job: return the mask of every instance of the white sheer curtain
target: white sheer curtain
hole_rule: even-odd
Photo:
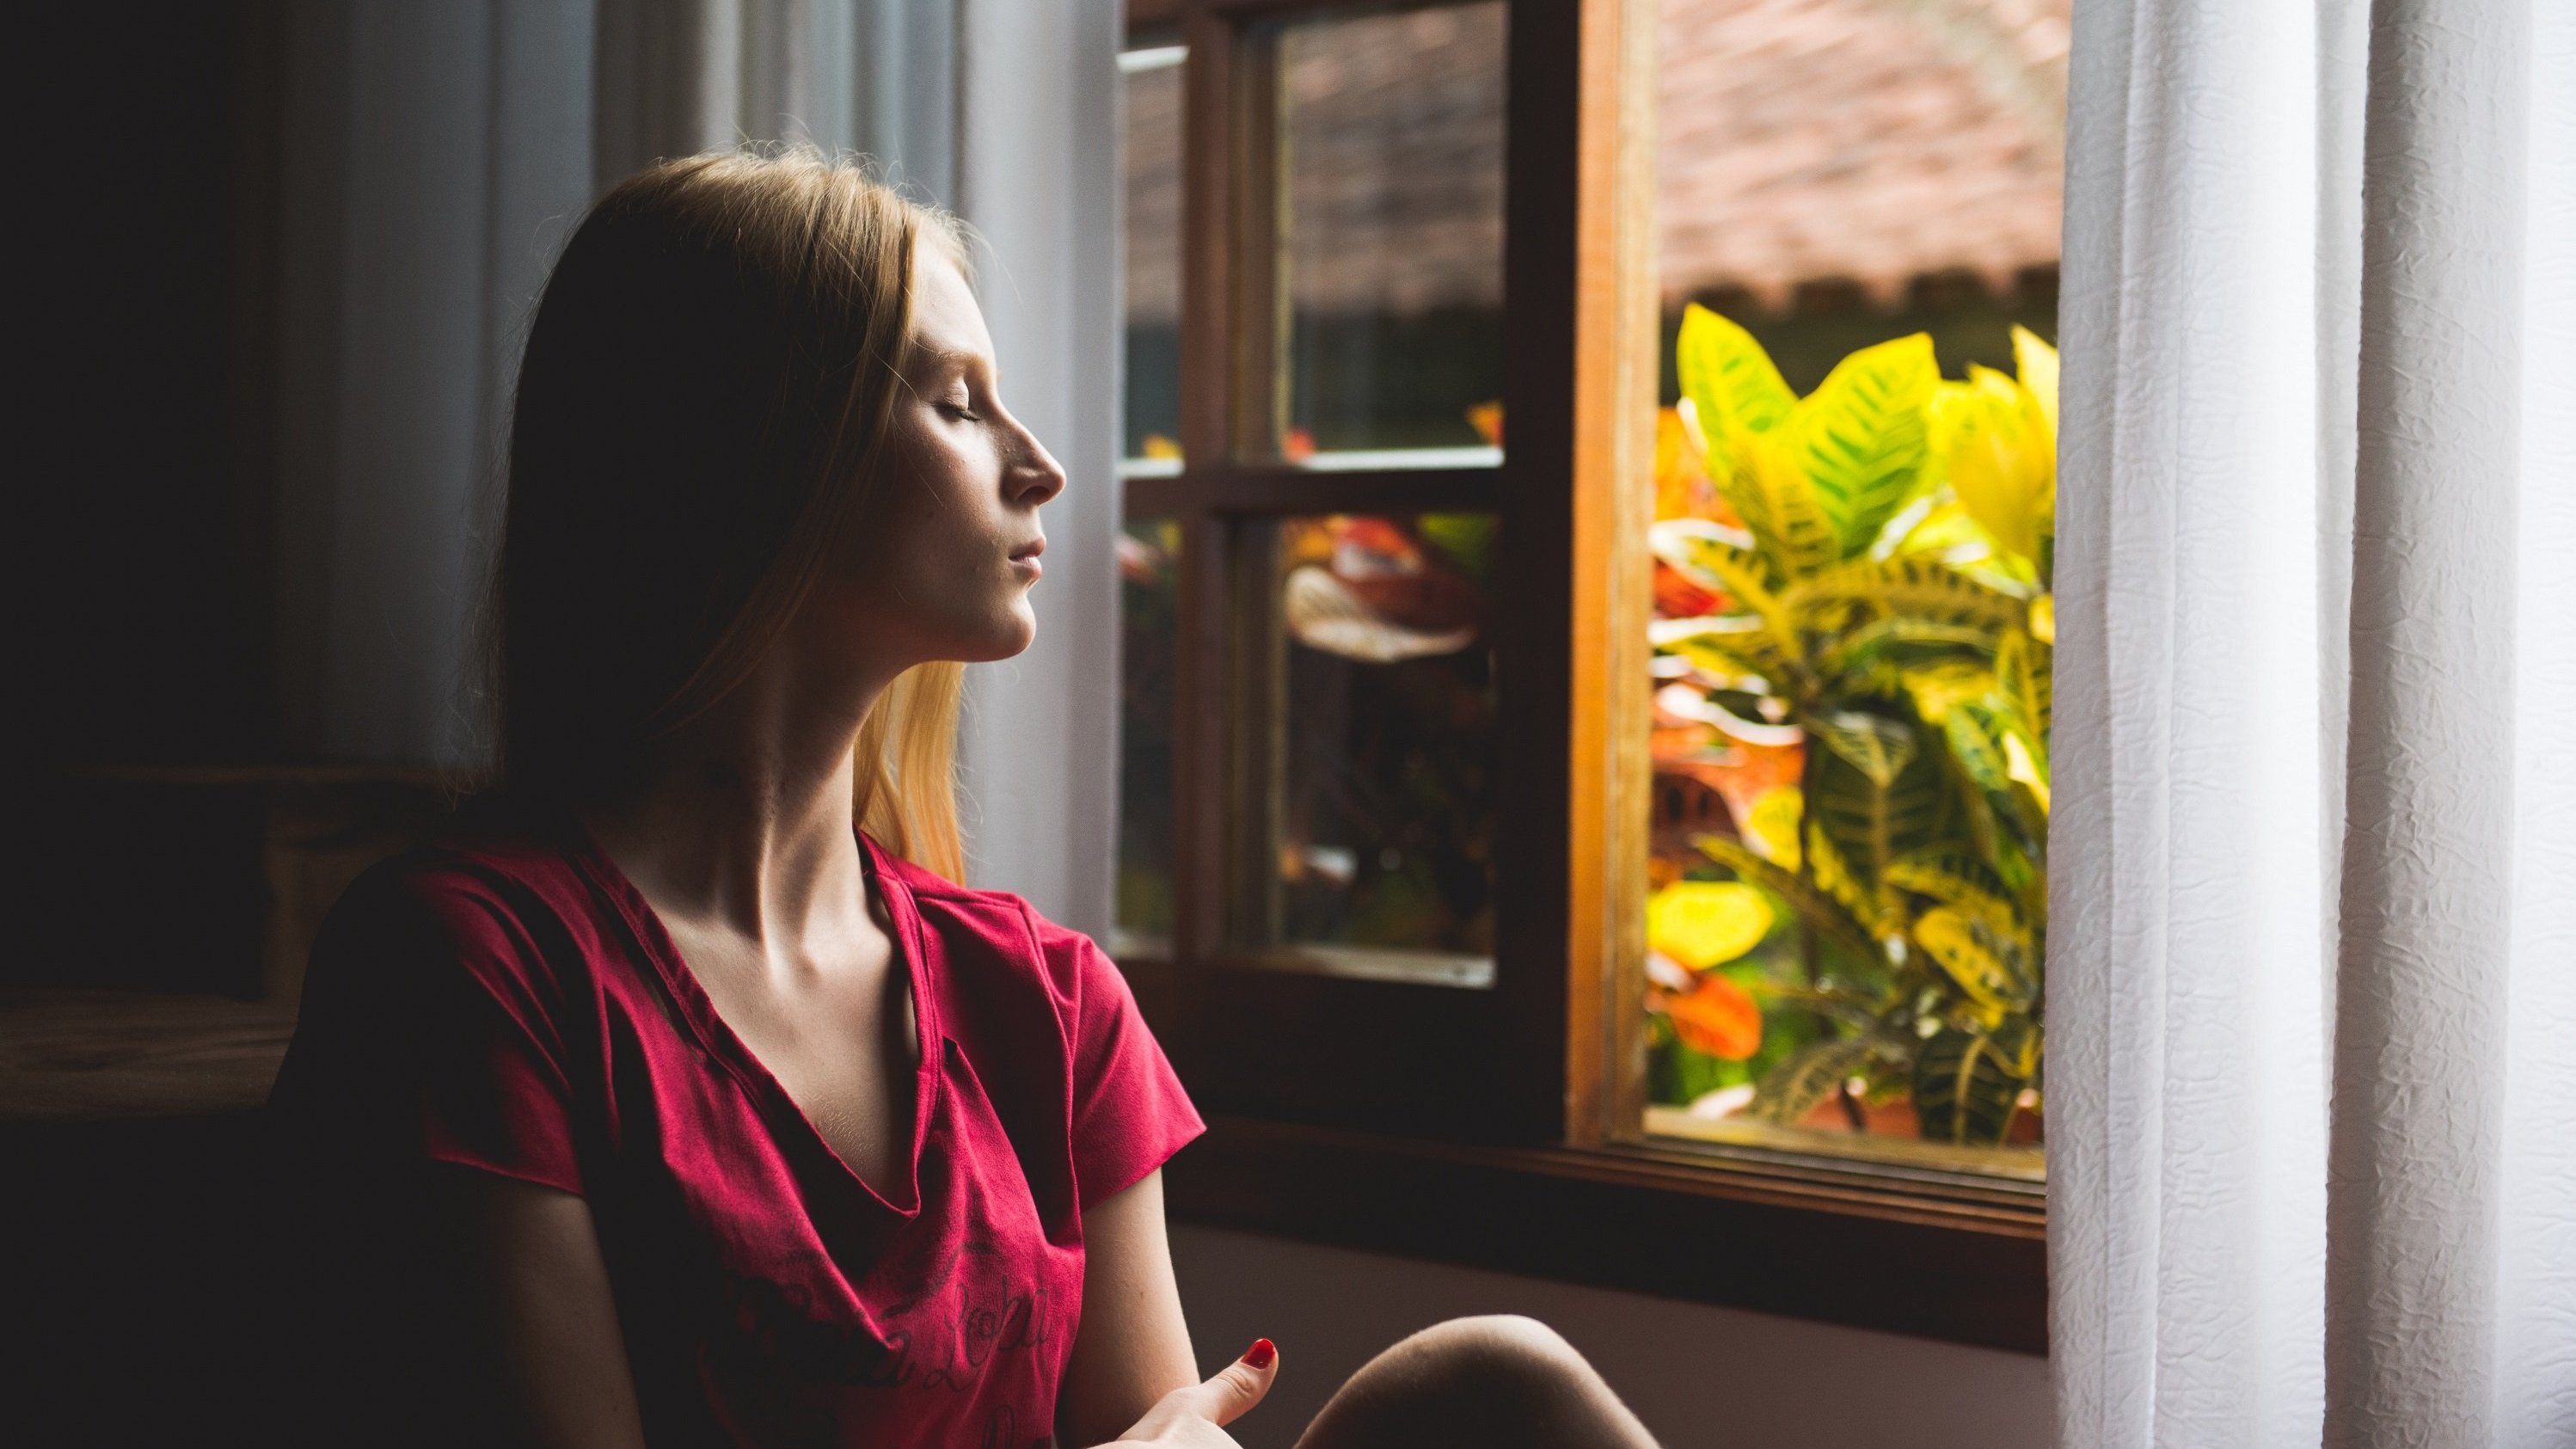
[[[461,0],[433,5],[370,5],[348,0],[291,0],[277,12],[283,45],[277,236],[277,663],[282,721],[290,745],[307,757],[401,763],[471,764],[487,746],[472,691],[475,611],[483,585],[493,481],[527,305],[588,194],[593,25],[590,0]]]
[[[598,93],[593,134],[594,169],[603,187],[662,157],[685,155],[749,140],[803,140],[830,150],[862,152],[886,164],[897,181],[942,204],[955,204],[960,20],[965,0],[596,0]]]
[[[2063,336],[2065,373],[2049,1062],[2054,1362],[2065,1446],[2576,1445],[2576,639],[2576,6],[2551,0],[2078,0],[2072,66]]]

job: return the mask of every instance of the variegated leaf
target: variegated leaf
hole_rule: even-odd
[[[1884,523],[1903,506],[1922,480],[1927,452],[1925,408],[1940,377],[1929,334],[1917,333],[1856,351],[1843,359],[1812,394],[1800,400],[1787,428],[1796,461],[1839,538],[1842,557],[1870,548]]]

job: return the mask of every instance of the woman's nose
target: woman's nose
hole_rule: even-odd
[[[1040,441],[1024,431],[1025,446],[1011,467],[1005,484],[1014,501],[1033,507],[1043,505],[1063,491],[1067,481],[1065,471]]]

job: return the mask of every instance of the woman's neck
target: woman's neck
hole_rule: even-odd
[[[877,680],[844,681],[844,688],[817,691],[808,670],[762,668],[716,705],[656,744],[639,785],[617,800],[582,812],[585,826],[658,910],[787,951],[818,930],[829,934],[839,913],[864,909],[864,870],[855,836],[853,748],[860,723],[885,684]]]

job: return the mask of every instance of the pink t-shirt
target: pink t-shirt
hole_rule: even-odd
[[[997,1449],[1050,1445],[1057,1390],[1077,1331],[1083,1278],[1082,1210],[1144,1178],[1204,1128],[1115,967],[1086,936],[1049,924],[1015,895],[962,888],[860,842],[911,982],[921,1036],[909,1176],[882,1196],[850,1171],[717,1013],[640,895],[607,858],[571,829],[413,853],[376,869],[351,889],[325,928],[274,1107],[291,1140],[350,1183],[427,1159],[463,1165],[583,1195],[597,1224],[652,1445],[955,1445]]]

